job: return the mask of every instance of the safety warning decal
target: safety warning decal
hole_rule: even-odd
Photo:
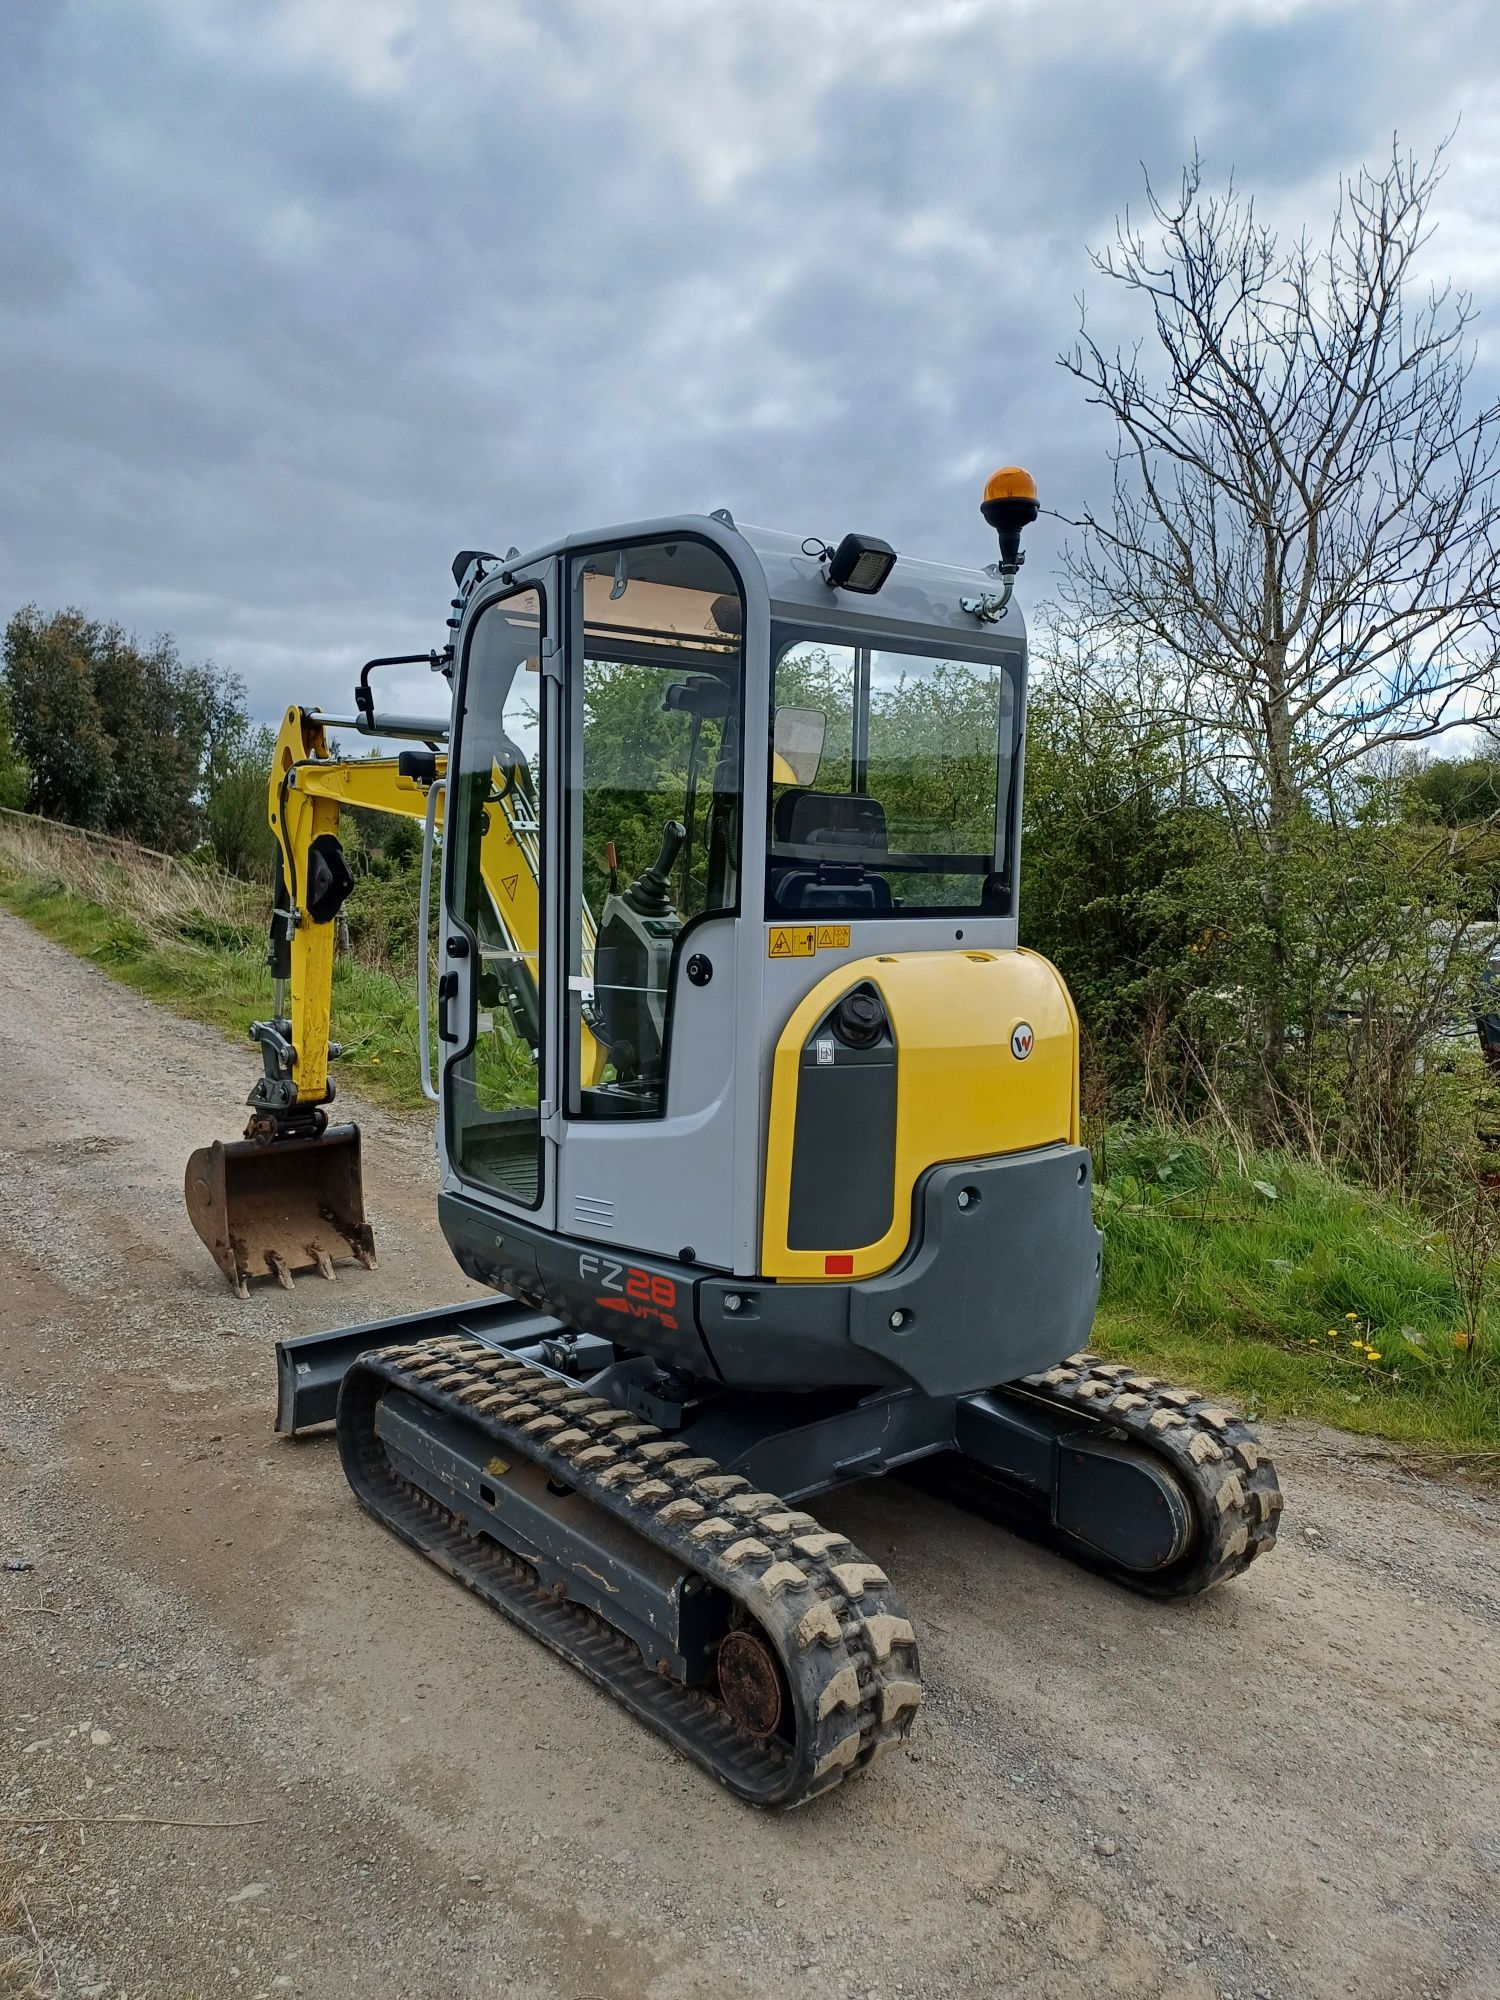
[[[818,926],[776,926],[768,929],[767,954],[770,959],[786,959],[814,956],[819,949],[848,949],[850,944],[850,925],[822,925]]]

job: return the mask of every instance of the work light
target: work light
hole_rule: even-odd
[[[832,587],[862,594],[875,594],[881,589],[896,561],[896,553],[889,544],[878,538],[851,533],[845,535],[836,549],[827,559],[827,581]]]

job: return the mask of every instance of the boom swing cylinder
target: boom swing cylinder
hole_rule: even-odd
[[[498,1300],[281,1344],[280,1429],[335,1420],[344,1466],[361,1505],[603,1686],[743,1798],[795,1806],[864,1769],[908,1733],[920,1699],[918,1624],[880,1568],[805,1510],[845,1481],[899,1472],[1149,1594],[1182,1596],[1235,1576],[1274,1544],[1281,1499],[1270,1460],[1246,1425],[1201,1398],[1087,1354],[1103,1255],[1078,1117],[1078,1019],[1061,977],[1016,934],[1027,656],[1013,587],[1037,495],[1028,475],[1007,467],[987,487],[983,514],[1000,539],[992,572],[916,562],[872,536],[802,537],[738,528],[726,514],[636,524],[496,560],[469,550],[455,563],[451,736],[428,777],[427,842],[443,846],[436,1000],[441,1224],[460,1268]],[[294,964],[289,1072],[300,1089],[315,1013],[297,1014]]]

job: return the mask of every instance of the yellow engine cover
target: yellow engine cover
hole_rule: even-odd
[[[1057,1143],[1078,1143],[1078,1022],[1068,989],[1050,961],[1026,950],[950,951],[884,955],[845,962],[808,992],[788,1019],[775,1050],[769,1116],[761,1266],[764,1277],[834,1281],[880,1274],[899,1260],[911,1238],[914,1187],[925,1170],[939,1163],[996,1156]],[[789,1211],[801,1054],[818,1021],[844,994],[865,981],[879,989],[892,1026],[897,1052],[893,1220],[885,1235],[868,1245],[789,1248]],[[839,1252],[837,1271],[827,1269],[830,1252]]]

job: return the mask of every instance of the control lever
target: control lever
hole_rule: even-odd
[[[656,859],[626,890],[624,900],[641,916],[665,916],[671,914],[670,875],[687,837],[685,824],[670,819],[664,826],[661,845]]]

